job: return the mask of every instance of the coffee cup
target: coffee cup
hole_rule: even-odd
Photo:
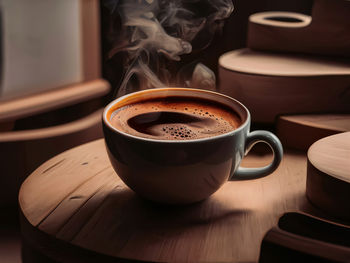
[[[108,156],[114,169],[118,175],[134,192],[147,199],[162,203],[177,204],[183,204],[197,202],[207,198],[215,192],[228,180],[255,179],[268,175],[277,169],[282,159],[283,151],[282,146],[278,138],[271,132],[259,130],[250,132],[250,114],[247,108],[235,99],[219,93],[205,90],[182,88],[161,88],[140,91],[123,96],[113,101],[105,107],[103,114],[103,129]],[[263,142],[269,145],[274,155],[272,162],[267,166],[256,168],[246,168],[240,167],[240,161],[256,142]]]

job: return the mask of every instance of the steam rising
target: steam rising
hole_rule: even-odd
[[[216,31],[222,28],[223,22],[233,11],[232,0],[127,0],[123,1],[113,0],[108,0],[104,3],[113,13],[118,12],[122,26],[121,31],[115,33],[114,46],[110,52],[109,57],[121,52],[127,52],[127,58],[125,62],[126,72],[116,96],[120,96],[138,90],[168,86],[186,86],[210,89],[215,89],[215,76],[213,72],[201,63],[193,68],[193,73],[184,75],[191,75],[193,79],[185,79],[181,76],[176,78],[174,74],[184,71],[175,72],[168,70],[173,62],[181,60],[181,55],[189,54],[194,49],[203,49],[209,45]],[[175,81],[180,79],[184,81],[181,83]]]

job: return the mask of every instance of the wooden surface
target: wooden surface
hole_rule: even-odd
[[[186,206],[168,206],[158,205],[141,199],[122,183],[113,170],[107,157],[103,140],[98,140],[67,151],[46,162],[30,175],[22,185],[19,196],[19,202],[26,224],[38,230],[36,235],[29,231],[22,233],[38,249],[43,248],[38,233],[45,233],[55,240],[63,241],[77,248],[83,248],[101,254],[124,258],[154,261],[196,262],[200,261],[219,262],[258,261],[260,244],[264,235],[277,221],[279,216],[286,211],[297,209],[320,212],[310,206],[305,196],[306,164],[306,156],[300,152],[287,151],[279,168],[272,175],[256,180],[227,182],[221,189],[208,199],[200,203]],[[258,166],[266,164],[272,159],[271,155],[252,155],[244,159],[244,166]],[[57,257],[62,251],[43,251],[52,257]],[[98,262],[98,257],[88,258],[82,260]]]
[[[310,148],[308,152],[307,187],[307,195],[311,202],[332,215],[346,220],[350,220],[350,136],[350,132],[346,132],[324,138],[314,143]]]
[[[284,214],[279,220],[278,226],[273,227],[265,236],[262,243],[259,263],[290,262],[348,262],[350,258],[350,227],[329,221],[303,213],[293,212]]]
[[[346,0],[314,0],[311,17],[302,14],[286,12],[264,12],[251,15],[249,19],[247,39],[247,47],[258,50],[295,52],[302,53],[308,53],[322,55],[333,55],[350,57],[350,21],[349,17],[350,7],[350,1]]]
[[[276,134],[281,141],[284,147],[292,148],[307,151],[310,146],[318,140],[331,135],[343,132],[350,131],[350,114],[312,114],[310,115],[287,115],[278,117],[276,128]]]
[[[252,120],[256,122],[269,123],[274,122],[276,117],[283,114],[317,113],[324,112],[332,113],[339,112],[350,111],[350,60],[338,60],[327,58],[270,53],[253,51],[249,49],[240,49],[223,54],[219,59],[219,91],[232,97],[242,102],[250,111],[252,116]]]
[[[58,108],[64,107],[104,96],[110,91],[110,86],[105,80],[99,79],[71,85],[22,97],[17,97],[13,99],[9,99],[0,103],[0,122],[6,122],[33,115],[54,110]]]

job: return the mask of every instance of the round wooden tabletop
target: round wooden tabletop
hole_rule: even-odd
[[[311,208],[305,196],[306,168],[306,153],[287,151],[279,168],[271,175],[264,178],[253,180],[228,182],[218,191],[208,199],[199,203],[183,206],[168,206],[153,203],[140,198],[121,181],[111,166],[106,153],[103,140],[98,140],[72,149],[53,158],[42,165],[27,178],[20,189],[19,200],[23,223],[22,228],[23,236],[32,246],[51,257],[64,254],[62,249],[54,246],[49,249],[43,249],[51,242],[57,242],[65,245],[65,249],[72,251],[71,255],[80,255],[81,251],[89,251],[94,253],[93,257],[86,256],[81,262],[100,262],[98,257],[107,256],[113,258],[151,261],[200,262],[198,261],[217,262],[258,261],[260,245],[264,235],[277,221],[284,212],[297,209],[305,211]],[[261,166],[271,161],[272,155],[250,154],[243,161],[244,166]]]

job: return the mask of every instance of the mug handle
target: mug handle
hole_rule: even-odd
[[[282,159],[283,154],[283,150],[282,145],[279,139],[272,133],[267,131],[261,130],[257,130],[249,133],[246,139],[245,155],[249,154],[248,153],[255,144],[259,142],[263,142],[269,145],[274,155],[273,161],[268,165],[263,167],[255,168],[250,168],[238,167],[237,171],[231,176],[230,180],[239,180],[254,179],[263,177],[268,175],[275,171],[278,167]]]

